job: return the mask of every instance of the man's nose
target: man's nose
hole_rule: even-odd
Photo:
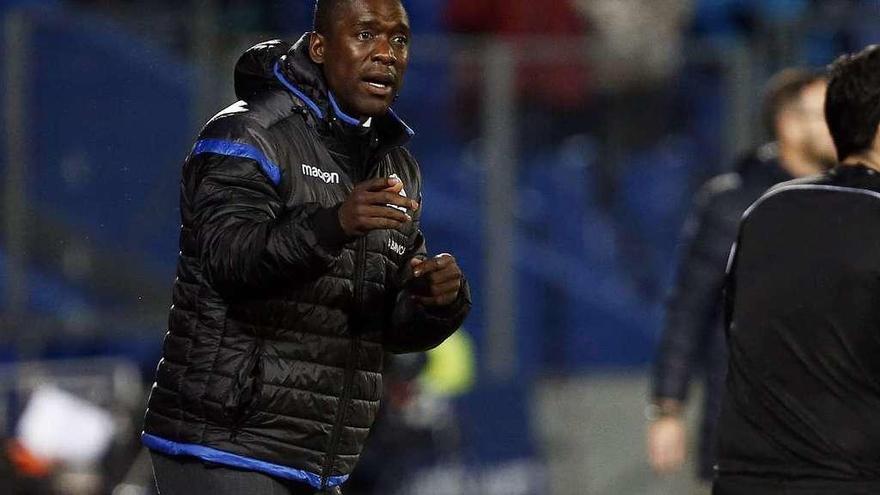
[[[396,64],[397,58],[391,43],[383,37],[380,36],[376,44],[372,59],[376,62],[391,66]]]

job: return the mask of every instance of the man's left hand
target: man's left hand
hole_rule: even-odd
[[[463,274],[454,256],[444,253],[426,260],[415,258],[410,263],[413,270],[414,285],[420,288],[416,294],[416,300],[426,307],[439,307],[451,305],[457,298],[462,284]]]

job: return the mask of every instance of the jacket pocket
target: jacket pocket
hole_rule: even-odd
[[[260,389],[262,369],[261,368],[262,344],[260,340],[254,339],[242,365],[236,370],[233,386],[224,404],[227,418],[233,425],[238,425],[246,418],[248,410],[253,403]]]

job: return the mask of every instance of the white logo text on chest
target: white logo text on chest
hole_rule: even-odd
[[[311,166],[306,164],[302,164],[302,171],[303,175],[316,178],[321,180],[328,184],[340,184],[340,179],[339,174],[335,172],[326,172],[319,168]]]
[[[389,246],[390,250],[400,256],[404,255],[406,248],[402,245],[397,242],[393,239],[389,239]]]

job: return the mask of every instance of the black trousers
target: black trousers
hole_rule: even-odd
[[[261,473],[236,469],[207,463],[195,458],[167,456],[156,452],[151,452],[154,474],[159,495],[321,495],[342,495],[341,491],[337,488],[321,492],[308,485],[272,477]]]
[[[880,482],[861,482],[822,480],[810,480],[788,481],[776,479],[747,476],[719,476],[714,482],[712,495],[865,495],[880,494]]]

